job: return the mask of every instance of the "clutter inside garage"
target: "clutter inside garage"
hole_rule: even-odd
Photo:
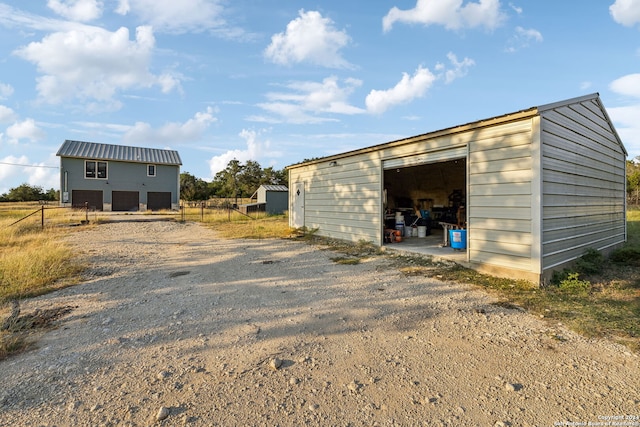
[[[398,243],[409,241],[409,239],[422,239],[432,235],[441,236],[441,240],[425,239],[425,244],[436,241],[442,246],[450,246],[455,249],[466,249],[466,158],[447,161],[388,169],[384,171],[384,200],[385,216],[384,243]]]

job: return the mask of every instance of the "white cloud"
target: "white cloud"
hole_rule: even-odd
[[[610,89],[618,94],[640,98],[640,72],[635,74],[630,74],[619,78],[614,81],[610,84]]]
[[[33,119],[26,119],[23,121],[17,122],[7,128],[6,134],[9,139],[9,143],[18,143],[24,139],[34,142],[41,140],[47,135],[38,127]]]
[[[513,4],[514,3],[509,3],[509,7],[513,10],[518,14],[522,14],[523,10],[522,7],[519,7]]]
[[[131,11],[131,7],[128,0],[119,0],[117,8],[116,7],[115,12],[121,15],[125,15],[129,13]]]
[[[222,16],[224,10],[220,0],[120,0],[118,6],[115,11],[121,15],[134,14],[146,24],[153,26],[154,30],[160,32],[177,33],[196,32],[208,30],[220,30],[225,29],[227,25]],[[236,33],[240,30],[226,28]]]
[[[290,92],[273,92],[266,94],[268,102],[257,105],[269,113],[275,114],[279,118],[270,120],[266,118],[260,120],[255,117],[248,119],[256,121],[282,121],[299,124],[306,123],[317,123],[336,120],[321,115],[335,114],[351,115],[365,113],[362,109],[349,104],[348,98],[357,87],[361,86],[362,82],[357,79],[348,78],[341,83],[336,76],[326,77],[322,82],[312,82],[306,81],[289,83],[286,87]]]
[[[86,22],[94,20],[101,16],[103,7],[103,2],[96,0],[48,0],[47,6],[56,13],[64,17],[75,21]]]
[[[219,172],[225,169],[230,161],[235,159],[244,164],[247,160],[257,161],[264,157],[268,157],[272,158],[281,156],[281,152],[272,150],[270,140],[260,141],[260,132],[244,129],[240,132],[239,136],[245,140],[247,148],[230,150],[220,155],[213,157],[208,161],[212,178]]]
[[[183,123],[168,123],[157,129],[152,128],[150,124],[142,122],[138,122],[125,133],[123,140],[128,143],[149,143],[158,144],[160,143],[173,145],[185,142],[200,140],[208,127],[217,120],[213,115],[214,111],[212,107],[208,107],[205,111],[196,113],[194,117]]]
[[[506,49],[507,52],[512,53],[517,51],[521,49],[529,47],[533,43],[540,43],[543,41],[543,37],[541,33],[537,30],[533,29],[526,29],[521,26],[516,27],[514,35],[509,39],[507,48]]]
[[[402,79],[393,88],[385,90],[372,90],[367,96],[365,101],[368,111],[375,114],[381,114],[389,108],[395,105],[407,103],[416,98],[422,97],[431,86],[437,77],[427,69],[420,67],[415,71],[413,77],[404,72]]]
[[[639,104],[622,107],[607,108],[608,113],[614,123],[616,130],[627,150],[630,158],[634,159],[640,155],[640,122],[638,122],[638,117],[640,117],[640,104]]]
[[[22,174],[27,168],[20,166],[15,165],[28,165],[28,158],[24,155],[17,157],[10,155],[1,159],[0,160],[0,183],[3,183],[9,181],[9,178]],[[0,194],[6,193],[11,189],[8,187],[4,187],[0,184]]]
[[[609,8],[610,13],[615,22],[630,27],[640,23],[640,1],[636,0],[616,0]]]
[[[27,183],[33,186],[37,186],[42,187],[43,190],[46,191],[52,188],[59,189],[60,185],[60,173],[58,167],[51,167],[52,163],[54,165],[59,164],[59,159],[53,152],[47,161],[36,163],[32,166],[42,166],[40,167],[31,167],[25,168],[25,172],[28,174]]]
[[[283,65],[306,62],[330,68],[354,68],[340,55],[340,50],[348,45],[351,39],[346,32],[335,29],[333,21],[328,18],[323,18],[319,12],[299,10],[299,17],[289,22],[285,32],[272,35],[271,44],[264,50],[264,56],[272,62]]]
[[[13,93],[14,89],[11,85],[7,84],[0,83],[0,99],[6,99],[10,97]]]
[[[179,87],[180,82],[168,75],[155,76],[148,69],[155,46],[155,39],[151,27],[137,27],[135,41],[129,41],[129,31],[122,27],[113,33],[96,27],[85,27],[65,32],[55,32],[43,38],[41,42],[34,42],[14,52],[19,56],[37,65],[38,70],[42,75],[37,78],[37,90],[42,101],[54,104],[73,97],[83,100],[93,100],[108,104],[113,103],[114,96],[119,91],[137,88],[147,88],[158,84],[163,91]]]
[[[445,69],[444,73],[445,83],[448,84],[452,82],[456,79],[466,76],[470,67],[476,64],[474,60],[465,57],[462,61],[458,61],[457,56],[450,52],[447,55],[447,56],[454,68],[449,69]]]
[[[449,69],[445,64],[438,63],[435,68],[435,74],[429,70],[420,66],[411,78],[407,73],[403,73],[403,77],[393,88],[385,90],[372,90],[366,97],[365,103],[369,112],[375,114],[381,114],[391,107],[396,105],[405,104],[415,99],[423,96],[436,80],[443,79],[445,84],[448,84],[459,78],[466,76],[470,67],[476,64],[474,60],[465,57],[463,60],[459,61],[454,53],[450,52],[446,55],[450,62],[451,66]]]
[[[0,105],[0,123],[9,123],[14,122],[17,118],[17,116],[14,111],[10,108],[3,105]]]
[[[505,14],[500,10],[500,0],[481,0],[477,2],[468,2],[463,6],[463,0],[418,0],[414,9],[402,10],[396,7],[391,8],[383,20],[383,29],[386,33],[391,30],[394,23],[399,22],[411,24],[436,25],[441,25],[450,30],[456,30],[468,28],[484,27],[489,30],[497,28],[506,18]]]

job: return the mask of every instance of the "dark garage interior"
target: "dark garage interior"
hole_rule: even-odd
[[[464,229],[466,225],[466,158],[452,160],[384,170],[384,178],[385,243],[414,242],[428,236],[439,237],[424,239],[424,244],[447,244],[443,231],[450,229]]]

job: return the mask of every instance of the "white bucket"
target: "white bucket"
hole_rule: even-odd
[[[418,230],[416,226],[412,226],[411,229],[411,237],[417,237],[418,235]]]
[[[400,222],[404,223],[404,217],[402,212],[396,212],[395,217],[395,221],[396,223],[400,223]]]
[[[425,238],[426,237],[426,233],[427,227],[425,226],[417,226],[417,237],[421,238]]]

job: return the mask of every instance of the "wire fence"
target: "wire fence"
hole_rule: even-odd
[[[10,227],[22,224],[36,225],[43,229],[49,225],[72,225],[87,224],[93,221],[132,220],[138,219],[151,220],[155,217],[165,219],[169,218],[177,221],[210,222],[229,222],[261,219],[269,216],[265,211],[265,204],[251,203],[251,199],[216,199],[195,202],[189,201],[180,201],[179,210],[118,212],[100,211],[86,203],[82,207],[60,206],[50,205],[46,202],[12,203],[0,203],[0,218],[14,219],[10,222],[4,222],[5,226]]]
[[[74,221],[72,220],[79,218],[80,223],[84,224],[89,223],[90,212],[95,212],[95,210],[91,209],[86,202],[83,208],[76,207],[56,206],[49,206],[43,203],[38,209],[26,214],[8,225],[10,227],[23,222],[32,217],[38,218],[41,229],[44,229],[47,224],[53,219],[64,222],[68,220]],[[64,210],[64,215],[59,215],[60,210]]]

